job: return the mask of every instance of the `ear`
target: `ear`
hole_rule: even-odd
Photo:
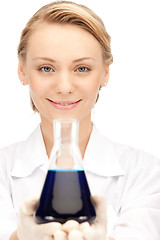
[[[101,82],[101,88],[107,85],[107,84],[109,80],[109,68],[108,64],[105,68],[104,74],[103,78]]]
[[[28,83],[28,82],[25,71],[25,67],[24,63],[20,62],[19,61],[18,68],[18,75],[20,80],[23,85],[27,85]]]

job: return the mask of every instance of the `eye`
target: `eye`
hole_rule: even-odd
[[[83,66],[76,69],[78,70],[76,71],[81,72],[85,72],[91,70],[88,68]]]
[[[41,67],[40,70],[44,72],[48,73],[53,71],[52,68],[45,66],[43,67]]]

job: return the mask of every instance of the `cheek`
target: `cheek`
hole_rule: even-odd
[[[48,89],[48,84],[43,80],[45,79],[42,79],[34,73],[30,73],[30,75],[28,77],[29,81],[27,82],[29,82],[29,86],[31,95],[36,95],[37,97],[44,96]]]
[[[92,77],[90,81],[88,83],[87,82],[85,87],[84,90],[85,92],[87,97],[91,99],[91,101],[95,99],[93,98],[96,98],[98,94],[100,86],[100,82],[98,77],[94,76],[95,77]]]

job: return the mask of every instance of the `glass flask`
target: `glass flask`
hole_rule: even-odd
[[[35,218],[37,223],[45,223],[53,221],[64,223],[68,220],[75,220],[81,223],[87,221],[91,223],[96,217],[96,214],[94,206],[91,200],[91,196],[89,188],[85,174],[82,164],[82,159],[78,144],[79,121],[73,119],[58,119],[53,121],[54,137],[54,146],[52,150],[50,160],[50,164],[44,185],[42,191],[38,207],[35,213]]]

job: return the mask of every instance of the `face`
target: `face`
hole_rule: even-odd
[[[52,123],[52,120],[58,118],[75,118],[81,121],[91,121],[91,111],[96,101],[99,90],[108,80],[108,68],[104,63],[101,47],[99,43],[91,34],[77,26],[64,24],[49,24],[45,23],[38,26],[31,35],[28,45],[25,63],[19,63],[19,76],[22,81],[23,79],[24,84],[29,84],[30,92],[31,97],[40,114],[42,122],[48,122]]]

